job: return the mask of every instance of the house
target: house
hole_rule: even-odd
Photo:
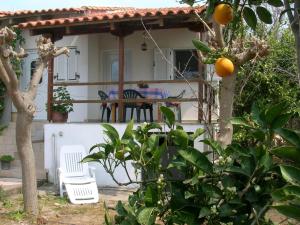
[[[125,101],[122,96],[123,90],[135,88],[140,83],[148,83],[151,88],[156,88],[164,93],[166,97],[178,95],[182,90],[186,91],[183,99],[152,98],[144,100],[154,105],[154,120],[161,120],[159,106],[171,101],[181,103],[182,122],[190,132],[194,130],[205,120],[210,122],[216,120],[217,108],[216,90],[218,85],[218,80],[214,75],[212,67],[203,65],[198,59],[197,53],[192,43],[193,38],[205,40],[207,35],[204,26],[198,19],[196,14],[201,14],[203,7],[193,8],[186,7],[141,9],[135,8],[107,7],[83,7],[77,8],[32,11],[0,12],[0,18],[1,26],[12,25],[22,30],[22,35],[26,40],[23,46],[29,55],[23,62],[23,74],[20,79],[21,88],[26,89],[34,70],[37,57],[35,40],[38,35],[46,35],[54,41],[57,47],[67,46],[70,50],[69,57],[63,55],[50,62],[48,68],[40,82],[36,103],[38,108],[34,121],[44,121],[44,148],[45,168],[49,173],[50,180],[55,181],[55,171],[57,160],[57,152],[62,144],[83,143],[87,148],[103,139],[98,122],[100,121],[100,103],[109,102],[113,106],[118,105],[112,115],[111,122],[123,121],[130,118],[123,118],[123,105]],[[45,122],[51,119],[51,109],[49,105],[53,100],[53,89],[58,86],[66,86],[74,100],[74,112],[71,113],[67,124],[55,124]],[[116,98],[104,101],[98,98],[98,89],[110,94],[111,90],[117,91]],[[125,124],[117,123],[116,127],[122,133],[125,128]],[[133,99],[129,102],[137,102],[141,100]],[[104,182],[99,185],[112,185]],[[99,177],[102,181],[108,179]]]

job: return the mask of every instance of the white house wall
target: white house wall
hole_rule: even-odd
[[[83,145],[88,153],[89,149],[96,144],[105,142],[105,136],[103,131],[103,127],[98,124],[88,123],[69,123],[67,124],[48,124],[44,125],[44,138],[45,142],[44,151],[45,168],[48,172],[48,178],[50,182],[57,184],[57,168],[59,168],[59,162],[58,158],[60,149],[64,145]],[[107,186],[116,187],[117,185],[112,179],[109,174],[107,174],[102,166],[98,163],[91,163],[92,166],[96,168],[96,178],[98,186]],[[118,181],[123,182],[128,182],[127,177],[125,171],[120,168],[114,174]],[[203,128],[202,125],[195,124],[193,125],[182,125],[186,132],[193,132],[199,128]],[[203,136],[197,138],[194,142],[194,147],[200,151],[204,151],[204,146],[202,142],[199,141],[204,138],[204,134]],[[114,124],[113,126],[116,128],[120,135],[123,135],[127,125],[125,124]],[[134,169],[130,163],[128,166],[128,170],[131,177],[134,178]],[[164,132],[168,130],[163,130]]]

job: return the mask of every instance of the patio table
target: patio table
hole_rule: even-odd
[[[169,96],[169,92],[163,89],[159,88],[130,88],[137,91],[146,98],[149,99],[164,99],[168,97]],[[108,93],[108,99],[113,100],[114,100],[119,98],[118,93],[118,89],[111,89]],[[112,121],[115,122],[116,122],[116,104],[111,104],[112,117]],[[161,103],[158,103],[158,119],[159,121],[161,117],[160,114],[160,110],[159,110]]]

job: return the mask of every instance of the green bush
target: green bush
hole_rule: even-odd
[[[68,113],[73,111],[73,105],[71,102],[67,102],[72,100],[68,91],[66,87],[59,87],[55,89],[54,88],[53,101],[66,101],[62,103],[54,103],[51,105],[52,111],[57,112],[64,113]],[[47,108],[46,109],[47,111]]]
[[[0,157],[0,161],[5,162],[10,162],[14,160],[14,157],[10,155],[3,155]]]
[[[261,110],[254,105],[250,118],[233,118],[232,123],[236,126],[243,126],[251,140],[246,147],[243,143],[235,142],[224,149],[215,141],[210,139],[203,139],[202,142],[210,147],[210,152],[200,152],[190,144],[204,133],[204,129],[199,129],[193,134],[186,133],[180,125],[176,125],[174,113],[166,107],[160,108],[166,119],[165,124],[171,130],[167,133],[162,133],[162,126],[156,123],[146,123],[139,126],[134,130],[132,120],[128,125],[124,134],[120,136],[113,126],[104,123],[104,131],[107,137],[105,143],[97,144],[91,148],[91,154],[85,158],[82,162],[99,162],[110,175],[117,184],[122,185],[139,184],[139,189],[130,196],[127,203],[118,202],[116,208],[117,214],[112,218],[106,213],[105,218],[106,224],[145,224],[149,225],[156,224],[160,221],[164,224],[192,225],[199,224],[221,225],[226,224],[240,225],[245,224],[272,224],[272,221],[265,220],[265,215],[272,205],[275,199],[273,193],[286,187],[289,181],[282,173],[279,160],[274,157],[278,155],[274,149],[278,145],[275,138],[275,134],[285,137],[280,131],[291,115],[284,111],[285,104],[278,104],[266,110]],[[128,177],[128,182],[120,182],[114,175],[116,168],[123,168]],[[176,154],[166,165],[163,159],[170,149],[176,148]],[[130,177],[127,168],[129,162],[134,166],[136,175],[134,178]],[[290,216],[294,212],[290,210]]]

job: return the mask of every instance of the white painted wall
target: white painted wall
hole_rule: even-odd
[[[44,147],[45,169],[49,171],[48,177],[50,182],[56,183],[55,179],[57,168],[59,167],[59,163],[56,156],[59,156],[59,151],[62,145],[83,145],[86,149],[88,153],[90,147],[98,143],[103,143],[104,139],[103,128],[98,124],[74,124],[70,123],[68,124],[48,124],[44,125],[44,131],[45,149]],[[98,186],[108,186],[115,187],[117,186],[111,178],[109,174],[107,174],[101,165],[97,163],[92,163],[90,164],[96,168],[96,177]],[[123,170],[117,170],[115,174],[117,179],[121,182],[127,182],[126,175]],[[185,131],[190,132],[194,132],[198,128],[203,126],[195,125],[183,125]],[[127,124],[114,124],[114,126],[118,131],[121,136],[124,132]],[[203,143],[198,141],[204,137],[199,137],[194,141],[194,146],[201,151],[203,151]],[[134,169],[130,164],[128,167],[130,175],[134,178]]]

